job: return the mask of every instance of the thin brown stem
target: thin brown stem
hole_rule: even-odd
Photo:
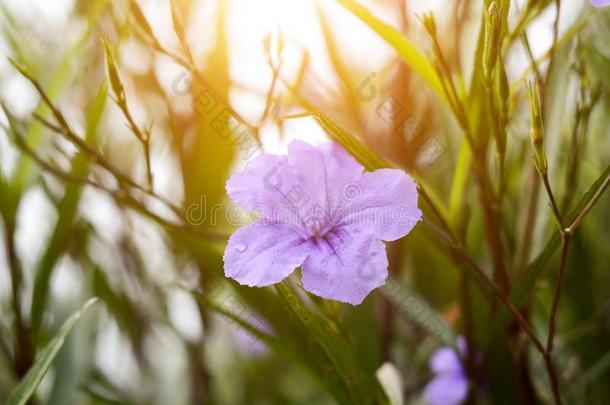
[[[548,174],[544,172],[541,176],[543,181],[544,186],[548,196],[553,213],[556,221],[561,231],[563,231],[563,219],[558,206],[548,178]]]
[[[447,232],[452,240],[455,240],[456,238],[446,219],[444,217],[424,187],[419,183],[417,185],[417,189],[419,193],[430,208],[436,217],[439,221],[445,232]]]
[[[492,254],[494,274],[494,279],[499,285],[503,292],[507,295],[510,291],[510,279],[505,265],[504,250],[502,242],[500,225],[498,221],[499,215],[499,206],[493,197],[486,196],[481,185],[481,205],[483,209],[483,216],[486,229],[487,241]]]
[[[553,42],[550,51],[549,62],[549,66],[547,70],[546,79],[544,83],[546,83],[553,69],[555,60],[554,56],[556,51],[559,34],[560,11],[561,9],[561,0],[555,0],[556,15],[553,26]]]
[[[157,200],[165,205],[174,212],[177,216],[182,217],[183,213],[179,207],[166,198],[156,193],[150,188],[142,186],[127,176],[123,174],[111,163],[107,160],[94,148],[85,142],[68,127],[59,127],[53,124],[38,114],[34,113],[33,117],[43,124],[44,126],[62,136],[71,143],[82,153],[88,156],[91,162],[96,163],[114,177],[119,184],[124,185],[137,190]]]
[[[521,327],[531,340],[539,353],[543,355],[545,353],[545,349],[541,342],[538,338],[521,312],[511,303],[509,298],[503,293],[487,275],[469,256],[461,256],[470,266],[475,272],[481,280],[483,280],[490,290],[512,314]]]
[[[543,83],[542,79],[542,75],[539,68],[538,62],[534,56],[531,47],[529,39],[527,33],[524,31],[521,38],[522,38],[523,45],[526,51],[527,56],[530,62],[530,66],[531,66],[534,72],[536,78],[536,82]]]
[[[522,237],[523,243],[522,247],[521,260],[519,267],[521,276],[526,269],[530,259],[534,226],[536,221],[536,215],[538,206],[540,183],[540,178],[537,174],[535,166],[528,169],[531,173],[532,183],[528,193],[529,197]]]
[[[432,36],[433,48],[438,60],[439,67],[449,86],[445,91],[450,101],[453,100],[456,117],[465,131],[465,134],[470,143],[473,150],[475,145],[470,133],[467,115],[460,97],[457,92],[452,76],[451,71],[446,61],[438,40],[435,35]]]
[[[595,204],[603,194],[610,183],[610,172],[605,178],[602,184],[593,196],[572,222],[569,227],[560,229],[562,241],[562,246],[559,271],[557,277],[554,290],[548,331],[547,346],[544,354],[544,358],[551,384],[554,399],[556,404],[561,405],[561,401],[558,376],[552,362],[552,356],[554,348],[554,339],[556,331],[556,321],[560,298],[562,284],[567,263],[567,258],[571,236],[586,214]],[[549,192],[549,197],[552,198],[552,192]],[[552,200],[552,205],[556,205]],[[548,181],[545,184],[547,187]]]
[[[556,319],[560,298],[562,282],[564,277],[568,251],[569,248],[571,235],[566,232],[562,232],[562,247],[559,271],[556,280],[550,317],[547,344],[547,352],[552,355],[553,349],[553,345],[556,328]]]
[[[148,44],[162,54],[168,57],[178,64],[185,68],[208,90],[212,92],[214,96],[218,96],[218,93],[207,79],[197,68],[191,59],[185,58],[164,48],[158,44],[150,43]],[[248,129],[250,133],[254,134],[258,134],[258,130],[247,122],[228,102],[228,101],[221,98],[223,105],[229,112],[232,116]],[[254,140],[260,145],[260,141],[258,135],[254,136]]]
[[[556,320],[558,307],[560,299],[561,288],[564,276],[571,232],[565,229],[563,223],[563,218],[560,212],[548,178],[548,173],[545,171],[540,173],[553,213],[556,222],[560,231],[562,240],[562,248],[560,266],[555,285],[549,324],[546,348],[543,355],[550,381],[554,400],[556,405],[561,405],[561,401],[558,376],[552,360],[553,352],[553,345],[556,329]]]
[[[127,120],[130,128],[142,146],[145,159],[146,174],[147,180],[147,189],[151,191],[153,190],[153,177],[151,164],[150,147],[150,131],[142,131],[135,122],[130,111],[126,101],[117,103],[123,114]]]
[[[15,318],[15,353],[13,366],[16,374],[19,378],[25,376],[33,361],[34,355],[29,332],[27,327],[24,323],[22,312],[21,300],[22,284],[22,268],[15,248],[14,239],[14,227],[7,224],[5,241],[11,278],[12,301],[12,305]]]
[[[445,229],[441,230],[435,226],[430,226],[449,246],[462,263],[466,264],[474,270],[478,277],[499,300],[508,308],[527,335],[528,335],[540,353],[544,355],[545,349],[541,342],[537,337],[525,318],[517,308],[511,303],[509,298],[504,293],[488,276],[480,267],[464,248],[462,243],[455,237],[451,229],[438,208],[430,198],[426,191],[420,185],[419,188],[422,196],[439,220]],[[430,220],[425,222],[430,224]]]
[[[476,351],[474,347],[474,330],[472,316],[472,309],[470,299],[469,279],[465,269],[461,267],[460,280],[460,294],[464,332],[466,343],[466,352],[465,356],[466,372],[467,375],[472,387],[476,386],[477,377],[476,362]],[[474,400],[475,392],[471,387],[469,398],[472,402]]]
[[[561,405],[562,403],[559,387],[559,383],[557,373],[552,361],[552,357],[550,353],[546,352],[543,355],[544,362],[550,381],[552,390],[553,398],[556,405]]]
[[[466,267],[471,268],[477,276],[485,285],[500,301],[508,309],[524,331],[532,341],[538,352],[543,356],[545,352],[545,348],[532,329],[527,321],[518,309],[511,303],[509,298],[498,288],[491,278],[486,274],[474,259],[462,246],[459,242],[453,240],[452,236],[443,231],[436,226],[431,224],[429,220],[424,223],[431,225],[430,228],[437,233],[444,242],[447,243],[452,251],[460,261],[467,265]]]
[[[220,241],[226,241],[229,235],[210,231],[203,231],[199,228],[190,226],[188,222],[177,224],[169,221],[154,213],[148,209],[131,194],[131,190],[120,188],[115,190],[108,187],[101,183],[86,177],[79,177],[61,170],[43,159],[25,142],[23,134],[15,132],[14,141],[19,150],[29,156],[33,161],[50,174],[67,183],[73,183],[90,186],[94,188],[107,193],[114,199],[124,204],[162,226],[173,231],[180,231],[198,238]],[[159,196],[150,191],[145,194],[161,200]],[[178,215],[178,218],[185,219],[184,215]],[[121,187],[126,184],[120,182]],[[8,127],[5,131],[9,132]]]

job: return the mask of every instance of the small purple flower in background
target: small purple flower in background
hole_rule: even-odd
[[[225,275],[244,285],[262,287],[278,283],[292,273],[296,267],[302,266],[302,286],[310,292],[321,297],[358,305],[374,289],[383,285],[387,277],[388,262],[383,241],[394,241],[408,234],[421,218],[421,212],[416,205],[418,197],[415,182],[401,170],[385,169],[363,173],[363,166],[336,143],[330,142],[314,147],[300,141],[293,141],[288,147],[288,155],[261,155],[249,163],[246,169],[230,178],[226,186],[228,194],[242,208],[258,212],[260,218],[254,223],[239,229],[231,236],[224,255]]]
[[[467,376],[457,351],[451,347],[441,347],[432,355],[429,365],[434,375],[433,379],[428,383],[424,390],[423,396],[427,404],[432,405],[458,405],[465,401],[468,395],[468,387],[469,385]],[[464,337],[459,337],[457,342],[460,355],[466,354],[466,343]]]
[[[591,0],[592,5],[595,7],[599,7],[610,6],[610,0]]]

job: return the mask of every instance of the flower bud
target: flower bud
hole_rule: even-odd
[[[498,59],[501,33],[501,23],[500,12],[496,1],[493,1],[484,14],[484,39],[483,62],[483,73],[486,80],[490,81],[492,77],[492,72]]]
[[[510,87],[506,70],[504,63],[501,58],[498,61],[498,68],[495,75],[495,82],[496,92],[497,96],[500,101],[502,117],[506,120],[509,112],[510,94]]]
[[[546,158],[544,150],[544,126],[542,117],[539,86],[537,82],[533,85],[528,82],[527,86],[530,104],[531,121],[530,138],[535,154],[535,161],[538,172],[542,175],[546,175],[548,170]]]
[[[435,37],[436,35],[436,25],[434,16],[432,12],[425,12],[421,18],[420,18],[426,30],[430,35],[431,37]]]
[[[120,104],[125,102],[125,94],[124,87],[121,81],[112,52],[110,44],[106,38],[102,38],[102,45],[103,43],[106,59],[106,65],[108,78],[117,101]]]

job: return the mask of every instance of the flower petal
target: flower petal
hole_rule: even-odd
[[[609,6],[610,4],[610,0],[591,0],[592,5],[596,7],[600,7]]]
[[[309,243],[301,238],[298,234],[288,227],[281,225],[258,222],[239,229],[230,237],[224,256],[225,275],[236,280],[243,285],[262,287],[278,283],[288,276],[293,270],[304,262],[310,249]]]
[[[462,373],[444,373],[437,376],[430,381],[424,389],[423,396],[427,404],[432,405],[459,405],[467,398],[468,392],[468,382]]]
[[[380,239],[388,241],[396,240],[408,234],[421,218],[422,214],[418,207],[418,195],[415,182],[403,171],[392,169],[381,169],[374,172],[364,173],[354,187],[360,193],[348,207],[343,215],[343,221],[351,225],[359,225],[363,227],[372,228],[375,235]]]
[[[315,147],[299,140],[294,140],[288,146],[288,158],[296,174],[302,174],[308,176],[314,163],[324,163],[325,168],[334,175],[356,178],[362,174],[364,167],[352,156],[338,144],[331,141],[323,143],[319,146]]]
[[[327,216],[332,214],[331,210],[335,209],[344,202],[344,194],[348,185],[356,183],[361,176],[364,168],[336,142],[326,142],[318,147],[314,147],[304,142],[295,140],[288,147],[288,159],[292,170],[296,177],[302,181],[303,190],[312,200],[316,207],[304,206],[301,212],[306,216],[306,209],[322,208],[328,220],[332,219]]]
[[[460,359],[454,348],[450,347],[442,347],[436,350],[430,359],[430,368],[434,373],[455,372],[461,372],[462,366]]]
[[[359,305],[372,290],[383,285],[387,277],[387,271],[388,263],[384,244],[371,234],[357,231],[349,228],[341,228],[335,232],[326,235],[325,239],[312,243],[313,247],[307,259],[302,266],[302,283],[304,288],[314,294],[324,298],[345,302],[355,305]]]
[[[295,186],[295,179],[290,169],[286,156],[271,155],[267,154],[258,156],[247,165],[246,169],[230,177],[226,184],[227,193],[235,203],[246,209],[258,212],[262,218],[269,219],[275,222],[290,222],[287,218],[294,217],[294,210],[285,193]]]

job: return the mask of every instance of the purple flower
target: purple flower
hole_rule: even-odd
[[[610,4],[610,0],[591,0],[592,5],[595,7],[600,7],[609,6]]]
[[[226,184],[227,193],[242,208],[258,212],[259,218],[256,222],[237,230],[230,238],[224,255],[225,275],[244,285],[261,287],[278,283],[292,273],[296,267],[302,266],[302,286],[310,292],[321,297],[357,305],[374,289],[383,285],[387,276],[388,263],[384,245],[380,240],[389,241],[396,240],[408,234],[421,218],[421,212],[418,208],[416,185],[410,177],[400,170],[386,169],[363,173],[363,167],[340,146],[330,141],[316,148],[300,141],[293,141],[288,147],[288,155],[261,155],[249,163],[245,170],[232,176]]]
[[[467,399],[468,391],[468,379],[459,356],[455,349],[451,347],[441,347],[432,355],[429,365],[435,377],[428,383],[424,390],[423,396],[426,402],[430,405],[458,405]],[[458,337],[458,350],[461,355],[466,354],[466,343],[464,337]]]

